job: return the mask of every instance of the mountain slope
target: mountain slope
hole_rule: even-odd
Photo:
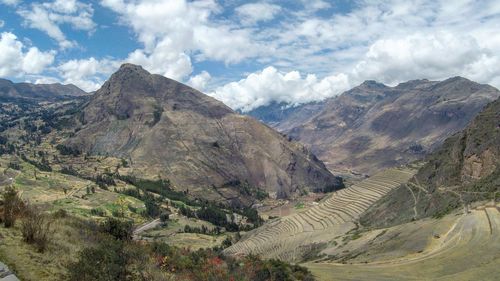
[[[274,126],[293,138],[309,145],[314,153],[332,170],[350,170],[370,174],[385,168],[404,164],[419,159],[440,145],[447,137],[464,128],[471,119],[489,102],[500,96],[500,92],[491,86],[478,84],[461,77],[456,77],[442,81],[414,80],[391,87],[372,81],[367,81],[340,96],[326,100],[320,111],[307,118],[301,116],[300,120],[308,120],[304,123],[286,122],[293,119],[293,115]],[[295,109],[297,113],[302,109]]]
[[[54,84],[41,84],[19,83],[13,83],[12,81],[4,79],[0,79],[0,99],[4,101],[16,99],[24,99],[38,101],[53,101],[69,97],[78,96],[84,96],[89,94],[71,84],[65,85],[56,83]]]
[[[246,194],[242,190],[246,184],[267,191],[271,196],[286,197],[299,190],[321,190],[326,187],[337,188],[342,186],[341,180],[331,174],[319,160],[300,144],[288,140],[272,129],[258,122],[252,118],[239,115],[220,102],[176,81],[157,75],[152,75],[139,66],[129,64],[125,64],[98,90],[79,116],[82,126],[65,144],[81,151],[97,154],[107,154],[128,159],[134,170],[135,175],[145,178],[157,178],[164,175],[180,190],[185,190],[207,199],[219,199],[233,201],[244,201]]]
[[[411,183],[394,191],[376,204],[362,219],[362,223],[376,225],[390,225],[416,218],[432,216],[441,216],[453,209],[475,201],[497,198],[500,191],[500,98],[486,106],[465,129],[449,138],[444,143],[440,148],[426,158],[427,163],[420,169]]]

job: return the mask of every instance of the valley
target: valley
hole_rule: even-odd
[[[451,280],[469,280],[473,275],[488,281],[496,273],[499,213],[498,208],[499,100],[489,103],[467,123],[467,117],[458,121],[466,127],[442,141],[442,145],[417,157],[388,165],[365,160],[375,168],[370,175],[343,170],[331,172],[306,146],[250,118],[238,114],[222,104],[183,84],[148,72],[136,65],[125,64],[94,94],[43,102],[18,98],[2,104],[2,128],[0,143],[0,188],[5,195],[13,189],[26,210],[18,214],[21,223],[1,229],[0,258],[21,280],[50,280],[53,275],[62,280],[74,280],[80,269],[97,278],[103,274],[99,259],[86,259],[84,254],[96,254],[110,247],[118,247],[115,252],[127,258],[120,274],[144,273],[156,280],[212,280],[230,280],[231,276],[245,276],[243,280],[258,280],[257,273],[267,277],[261,280],[280,280],[282,274],[293,280]],[[25,243],[25,224],[33,212],[42,216],[41,225],[52,232],[40,251]],[[382,86],[370,82],[350,92],[374,95]],[[477,95],[489,98],[497,92],[488,88],[487,93]],[[86,271],[90,261],[98,270]],[[62,255],[62,251],[71,251],[72,255]],[[389,152],[385,157],[396,160]],[[318,103],[307,110],[317,109]]]
[[[500,281],[500,13],[500,0],[430,1],[374,0],[93,0],[0,0],[0,281],[484,281]]]

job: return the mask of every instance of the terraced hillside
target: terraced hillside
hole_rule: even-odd
[[[467,215],[451,214],[440,220],[433,220],[414,222],[382,230],[377,230],[373,232],[382,232],[391,237],[396,237],[390,233],[396,231],[400,235],[395,239],[389,239],[380,245],[379,239],[385,240],[382,236],[377,234],[375,240],[370,233],[365,233],[362,238],[356,241],[358,248],[364,248],[359,245],[365,245],[369,250],[346,262],[316,262],[305,264],[319,280],[454,280],[497,280],[500,275],[500,217],[500,208],[498,203],[495,205],[489,204],[473,210]],[[401,253],[402,245],[413,244],[415,240],[427,241],[425,246],[418,251],[392,259],[383,258]],[[425,232],[431,227],[433,233],[442,233],[438,236]],[[393,243],[393,240],[405,241]],[[415,222],[418,227],[412,226]],[[409,237],[414,238],[408,241]]]
[[[303,259],[305,254],[313,248],[314,244],[325,243],[340,235],[344,234],[356,227],[357,221],[362,213],[366,211],[371,205],[393,189],[406,182],[415,174],[415,170],[408,168],[392,168],[381,172],[357,184],[333,193],[330,197],[313,207],[303,212],[290,215],[269,223],[249,233],[239,242],[225,250],[225,254],[232,255],[238,255],[257,254],[267,258],[277,258],[289,261],[299,261]]]

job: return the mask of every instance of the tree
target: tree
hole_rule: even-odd
[[[152,196],[147,196],[144,201],[146,209],[146,215],[150,217],[157,217],[160,213],[160,207],[158,203],[156,202]]]
[[[133,225],[131,221],[122,221],[118,219],[113,218],[109,218],[101,224],[101,231],[109,234],[115,238],[119,240],[131,240],[133,231],[132,226],[133,228]]]

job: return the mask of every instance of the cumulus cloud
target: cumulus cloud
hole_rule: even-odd
[[[297,71],[293,71],[286,73],[279,72],[275,67],[268,67],[260,71],[249,75],[244,79],[237,82],[232,82],[218,88],[208,94],[224,102],[229,106],[236,109],[240,109],[245,112],[261,106],[267,105],[273,101],[295,104],[319,100],[335,95],[349,88],[349,84],[348,77],[344,74],[328,76],[322,79],[318,79],[315,74],[310,74],[303,76]]]
[[[87,59],[71,60],[65,62],[57,67],[57,69],[63,79],[63,83],[69,84],[73,84],[88,92],[93,91],[99,88],[112,72],[119,68],[120,62],[109,59],[98,60],[92,57]]]
[[[43,52],[35,47],[26,47],[23,43],[19,41],[15,35],[9,32],[3,32],[0,36],[0,76],[4,77],[15,76],[20,76],[40,73],[47,67],[53,63],[55,54],[54,51]]]
[[[480,47],[476,39],[471,36],[461,35],[456,35],[446,32],[439,32],[434,34],[414,34],[402,38],[390,39],[381,39],[372,44],[365,56],[355,67],[353,71],[353,76],[358,78],[357,80],[372,78],[390,84],[394,84],[406,80],[418,78],[427,78],[440,79],[457,75],[463,75],[468,76],[472,73],[471,68],[481,60],[496,56],[488,50]],[[481,77],[482,80],[488,77]]]
[[[187,84],[196,89],[200,91],[204,91],[206,89],[207,85],[211,79],[212,78],[210,74],[206,71],[203,71],[197,75],[191,77],[188,82]]]
[[[252,25],[262,21],[266,21],[271,20],[280,12],[281,8],[280,6],[263,2],[259,2],[257,3],[251,3],[245,4],[236,8],[235,11],[241,22],[246,25]]]
[[[2,20],[0,20],[0,28],[2,28],[5,24],[6,23]]]
[[[192,67],[190,57],[183,52],[178,51],[174,51],[176,48],[170,40],[166,39],[158,43],[150,52],[138,49],[128,55],[127,61],[133,63],[141,65],[150,72],[163,75],[173,79],[181,80],[192,72]]]
[[[93,12],[92,6],[75,0],[56,0],[52,2],[34,3],[27,7],[24,7],[18,10],[18,14],[24,18],[24,24],[32,28],[40,30],[44,32],[52,38],[56,40],[61,48],[68,48],[76,46],[76,42],[69,40],[60,28],[61,25],[66,24],[76,30],[91,31],[95,29],[96,25],[92,20]]]
[[[122,23],[131,27],[144,47],[129,54],[129,60],[136,63],[141,62],[150,71],[176,78],[186,78],[192,71],[191,56],[197,60],[217,60],[228,64],[240,62],[247,58],[256,56],[261,48],[258,44],[252,42],[250,31],[228,24],[210,21],[211,16],[219,13],[221,9],[214,0],[198,1],[172,0],[166,1],[145,0],[141,1],[103,0],[101,4],[119,14]]]

